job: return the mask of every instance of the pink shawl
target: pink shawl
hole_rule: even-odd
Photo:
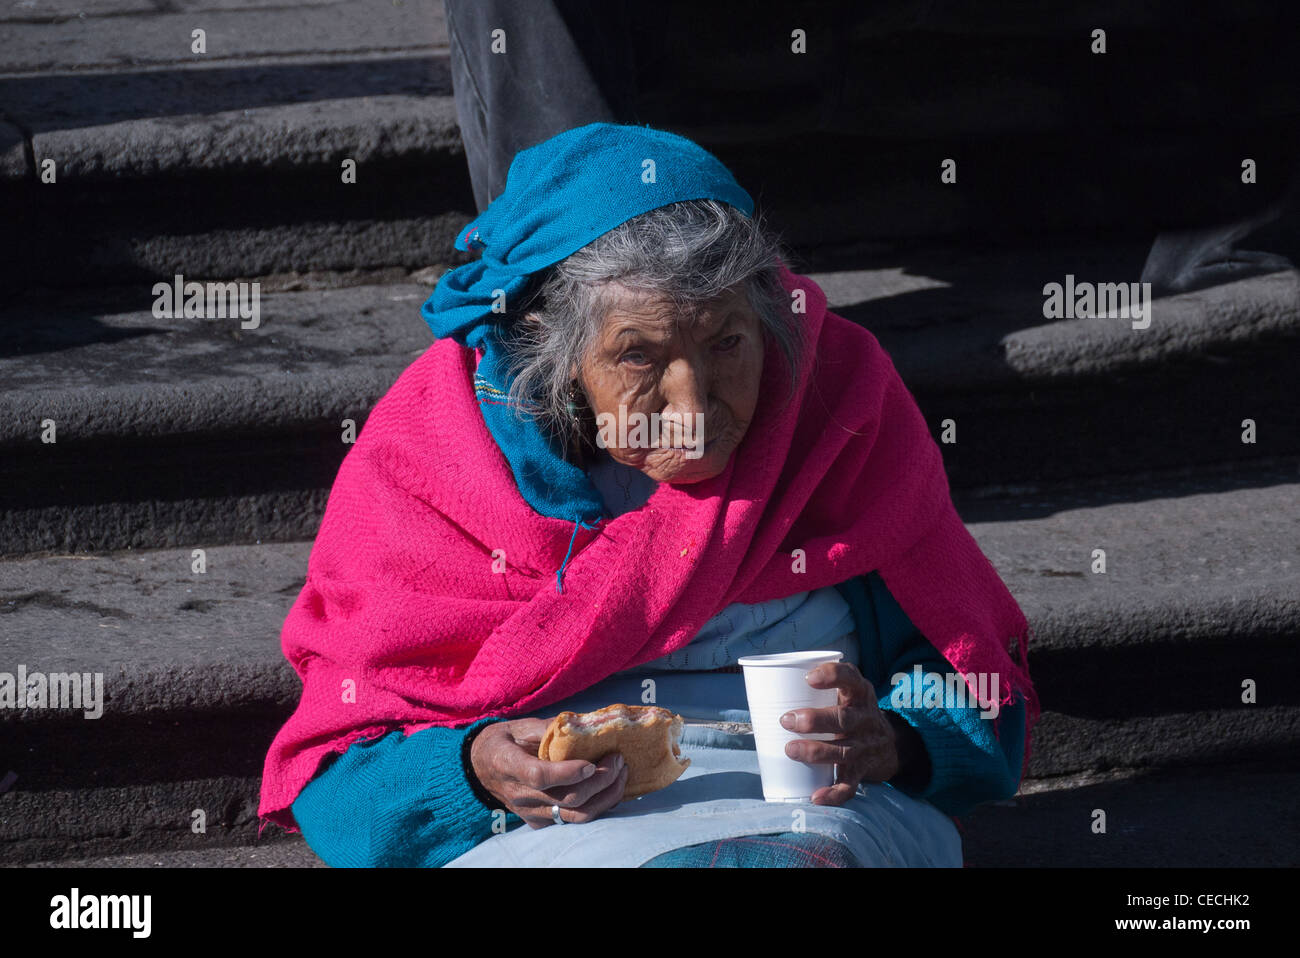
[[[281,648],[304,682],[300,704],[276,737],[266,758],[259,816],[296,831],[290,806],[328,754],[400,727],[408,734],[432,726],[463,726],[482,717],[520,715],[570,696],[610,675],[685,647],[709,619],[730,603],[755,603],[836,584],[877,569],[906,614],[958,672],[998,673],[1003,705],[1022,695],[1031,727],[1040,711],[1027,669],[1028,628],[1018,605],[955,513],[938,449],[913,399],[872,333],[829,311],[820,286],[781,267],[784,286],[805,291],[808,352],[788,406],[789,375],[776,349],[766,351],[761,400],[744,440],[721,475],[699,484],[659,487],[642,508],[577,532],[559,594],[554,580],[575,532],[574,522],[540,516],[520,496],[506,460],[483,422],[472,385],[476,353],[446,338],[433,343],[377,404],[340,469],[309,562],[307,581],[284,625]],[[806,571],[792,572],[794,549],[806,553]]]

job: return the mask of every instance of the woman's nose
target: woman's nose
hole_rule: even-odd
[[[671,364],[666,372],[662,386],[662,392],[665,402],[664,414],[688,417],[706,414],[708,410],[710,378],[708,370],[701,364],[684,360],[680,360]]]

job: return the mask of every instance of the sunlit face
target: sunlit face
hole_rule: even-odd
[[[630,422],[622,437],[611,428],[605,435],[605,447],[614,460],[636,468],[659,482],[694,483],[719,475],[746,434],[757,404],[764,354],[761,324],[741,286],[733,286],[690,321],[669,301],[616,285],[609,291],[618,296],[577,375],[599,424],[603,413]],[[648,437],[636,435],[634,413],[652,423],[657,412],[659,428],[647,428]],[[682,424],[701,424],[703,433],[688,434]]]

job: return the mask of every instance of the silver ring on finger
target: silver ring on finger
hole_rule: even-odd
[[[551,816],[554,823],[558,825],[567,824],[560,816],[561,807],[557,804],[551,806]]]

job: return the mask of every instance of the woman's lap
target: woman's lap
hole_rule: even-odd
[[[646,868],[745,868],[788,867],[837,868],[861,866],[848,847],[833,839],[819,834],[787,832],[780,834],[736,837],[697,844],[661,854],[639,867]]]
[[[750,748],[726,747],[715,738],[706,747],[684,739],[682,749],[693,765],[670,787],[617,806],[611,812],[590,823],[531,829],[522,826],[484,842],[448,865],[452,867],[643,867],[889,867],[894,866],[961,867],[961,840],[950,819],[925,802],[910,797],[885,784],[864,787],[843,806],[787,805],[763,802],[756,753]]]

